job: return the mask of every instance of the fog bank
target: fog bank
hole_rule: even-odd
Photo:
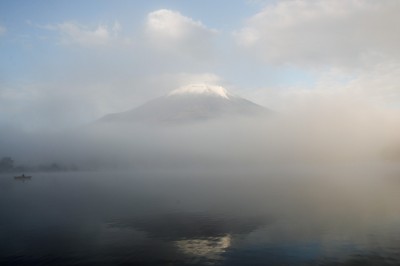
[[[1,144],[2,156],[10,156],[22,164],[37,164],[51,162],[74,164],[89,168],[158,169],[176,169],[189,167],[230,169],[235,168],[264,169],[272,166],[287,167],[298,164],[312,164],[316,165],[329,164],[362,163],[396,161],[400,153],[400,139],[397,134],[400,128],[398,112],[385,108],[366,106],[355,106],[334,103],[314,102],[314,106],[310,105],[284,112],[266,116],[254,117],[229,117],[169,125],[130,123],[97,122],[65,132],[28,134],[14,130],[3,130]]]

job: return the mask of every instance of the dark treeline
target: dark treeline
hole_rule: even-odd
[[[4,173],[25,172],[48,172],[69,171],[75,171],[79,170],[77,166],[73,165],[67,165],[69,166],[64,165],[54,162],[46,164],[42,164],[33,166],[21,165],[16,164],[14,160],[10,157],[3,157],[0,161],[0,173]]]

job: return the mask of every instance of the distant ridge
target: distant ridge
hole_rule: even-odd
[[[152,100],[136,108],[125,112],[110,114],[105,116],[99,120],[99,122],[118,123],[130,123],[134,122],[158,124],[174,124],[187,123],[212,119],[220,117],[245,116],[253,116],[269,114],[271,111],[246,99],[236,96],[230,93],[224,88],[220,86],[204,84],[192,84],[172,91],[166,95]]]

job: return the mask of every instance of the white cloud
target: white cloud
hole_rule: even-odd
[[[129,39],[122,37],[120,33],[121,31],[121,25],[116,21],[113,26],[103,25],[100,24],[95,27],[89,27],[79,24],[75,22],[64,22],[54,25],[49,25],[41,27],[50,30],[55,30],[59,32],[60,36],[60,43],[66,45],[78,45],[84,47],[105,46],[117,43],[123,43],[128,44],[130,43]]]
[[[5,26],[0,25],[0,36],[1,36],[5,34],[7,30]]]
[[[365,0],[330,1],[320,0],[294,0],[292,1],[283,1],[267,6],[260,12],[249,19],[244,27],[234,33],[237,43],[241,46],[261,57],[268,62],[279,64],[287,64],[315,66],[328,65],[352,67],[356,67],[388,60],[400,60],[400,36],[397,32],[397,27],[400,23],[400,2],[396,0],[377,1]]]
[[[384,64],[380,64],[373,68],[363,72],[349,82],[345,88],[345,89],[350,91],[361,92],[368,95],[374,102],[386,105],[391,105],[393,104],[398,105],[400,100],[400,63],[386,63]]]
[[[160,95],[167,94],[176,89],[190,84],[194,84],[198,83],[214,85],[224,85],[223,79],[217,75],[213,73],[199,73],[179,72],[181,73],[175,72],[160,74],[152,77],[153,82],[152,83],[153,87],[159,87],[157,94]]]
[[[183,86],[194,83],[203,83],[216,85],[221,84],[222,80],[218,75],[211,73],[202,73],[198,74],[190,73],[180,73],[175,75],[175,76],[179,83],[179,86]]]
[[[161,9],[148,14],[146,24],[146,33],[150,40],[151,44],[160,50],[168,52],[188,53],[196,57],[200,57],[209,53],[212,48],[212,40],[217,31],[206,27],[200,21],[196,21],[191,18],[184,16],[176,11]]]
[[[333,104],[337,109],[344,108],[362,108],[366,106],[383,110],[392,111],[393,107],[399,111],[400,91],[400,64],[396,63],[391,64],[383,63],[367,69],[363,69],[357,73],[353,72],[343,71],[340,69],[334,69],[320,74],[314,85],[300,85],[269,87],[250,90],[244,93],[246,97],[275,110],[285,112],[290,110],[303,109],[316,109],[331,108]]]

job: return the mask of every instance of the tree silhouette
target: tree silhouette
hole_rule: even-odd
[[[12,171],[14,168],[14,162],[12,158],[10,157],[3,157],[0,161],[0,172],[5,172]]]

